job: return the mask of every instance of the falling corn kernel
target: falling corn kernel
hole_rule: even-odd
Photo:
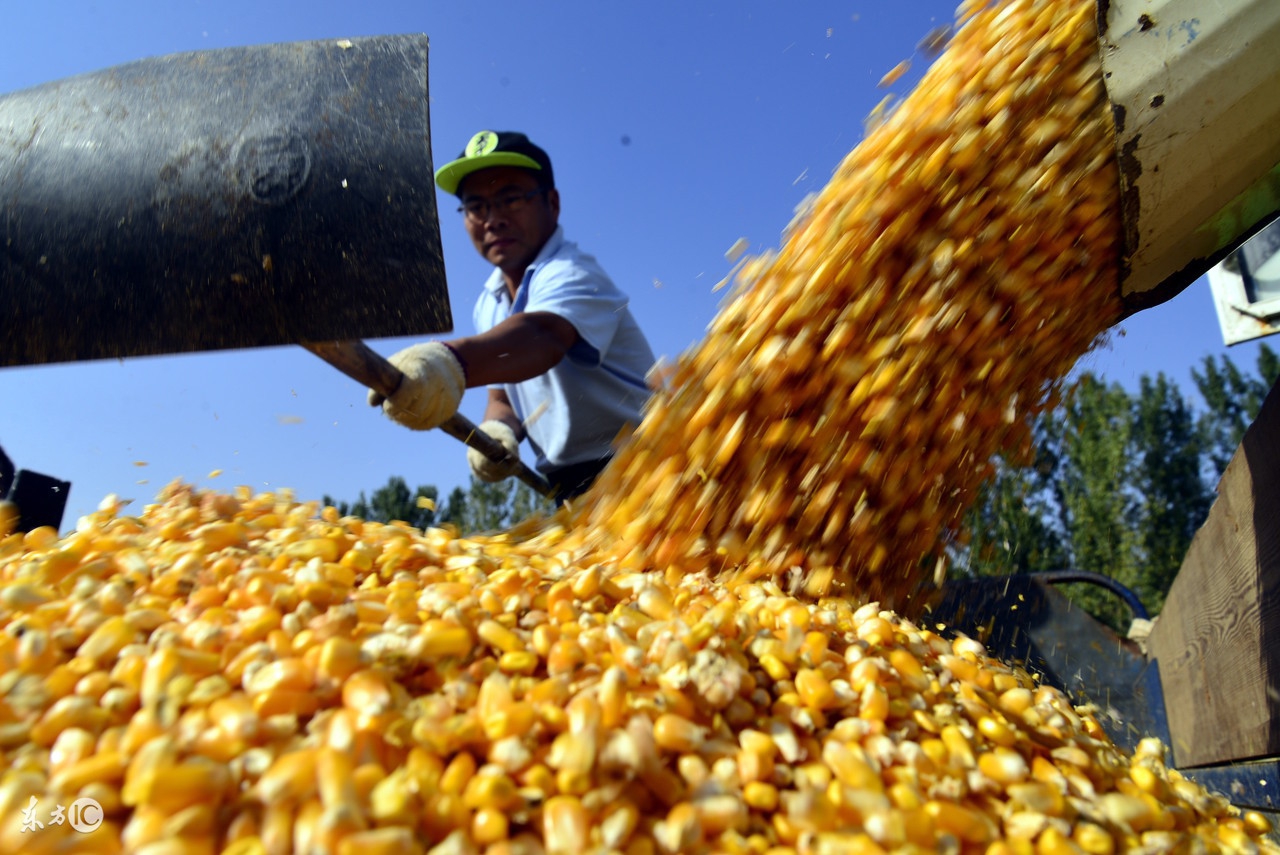
[[[880,87],[887,87],[892,85],[896,82],[910,69],[911,65],[910,60],[903,60],[881,78],[877,85]]]
[[[1030,419],[1050,402],[1048,392],[1119,316],[1118,280],[1122,237],[1113,122],[1100,73],[1093,5],[1083,0],[1009,0],[971,8],[942,56],[839,166],[832,180],[787,230],[779,250],[743,267],[730,299],[710,326],[704,344],[682,357],[668,389],[656,393],[640,426],[578,506],[601,548],[645,566],[782,579],[809,596],[850,591],[907,612],[923,586],[922,569],[942,554],[996,455],[1027,443]],[[1017,114],[1032,101],[1048,106],[1049,116]],[[736,544],[732,562],[717,550],[724,543]],[[783,434],[775,428],[783,415],[796,425]],[[961,436],[944,435],[953,423],[967,426]]]
[[[749,246],[749,241],[744,237],[740,237],[734,243],[725,253],[726,260],[732,264],[738,261],[745,253]]]

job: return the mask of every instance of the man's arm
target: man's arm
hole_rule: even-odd
[[[485,421],[499,421],[511,427],[518,439],[523,440],[525,433],[522,424],[505,392],[501,389],[491,388],[484,416]]]
[[[575,327],[561,316],[548,312],[516,313],[482,334],[452,340],[448,343],[466,367],[467,384],[469,388],[502,383],[514,383],[540,376],[560,362],[579,336]],[[489,407],[495,406],[491,394]]]

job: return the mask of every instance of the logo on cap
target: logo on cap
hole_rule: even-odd
[[[476,133],[466,146],[465,153],[466,157],[475,157],[483,155],[490,152],[496,148],[498,144],[498,137],[495,132],[486,130]]]

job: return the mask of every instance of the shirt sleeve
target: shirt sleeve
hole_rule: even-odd
[[[486,285],[477,299],[472,312],[473,325],[476,333],[483,333],[495,326],[499,319],[498,317],[500,306],[498,299],[491,293]],[[506,384],[498,383],[491,383],[485,388],[504,390]]]
[[[526,312],[550,312],[563,318],[573,325],[581,338],[566,354],[573,362],[590,367],[599,366],[608,351],[628,303],[627,297],[598,266],[571,261],[555,259],[538,271],[531,279],[527,303],[521,309]]]

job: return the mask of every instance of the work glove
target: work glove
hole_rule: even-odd
[[[519,442],[515,432],[508,424],[498,420],[485,420],[477,428],[504,447],[510,453],[512,460],[508,463],[493,461],[474,448],[468,448],[467,457],[470,468],[474,475],[482,481],[492,483],[501,481],[513,475],[518,467]]]
[[[388,417],[400,424],[413,430],[428,430],[438,427],[456,414],[467,384],[463,367],[451,350],[439,341],[410,346],[391,356],[388,361],[403,373],[404,377],[398,389],[389,399],[373,390],[369,390],[368,401],[371,406],[381,406]]]

